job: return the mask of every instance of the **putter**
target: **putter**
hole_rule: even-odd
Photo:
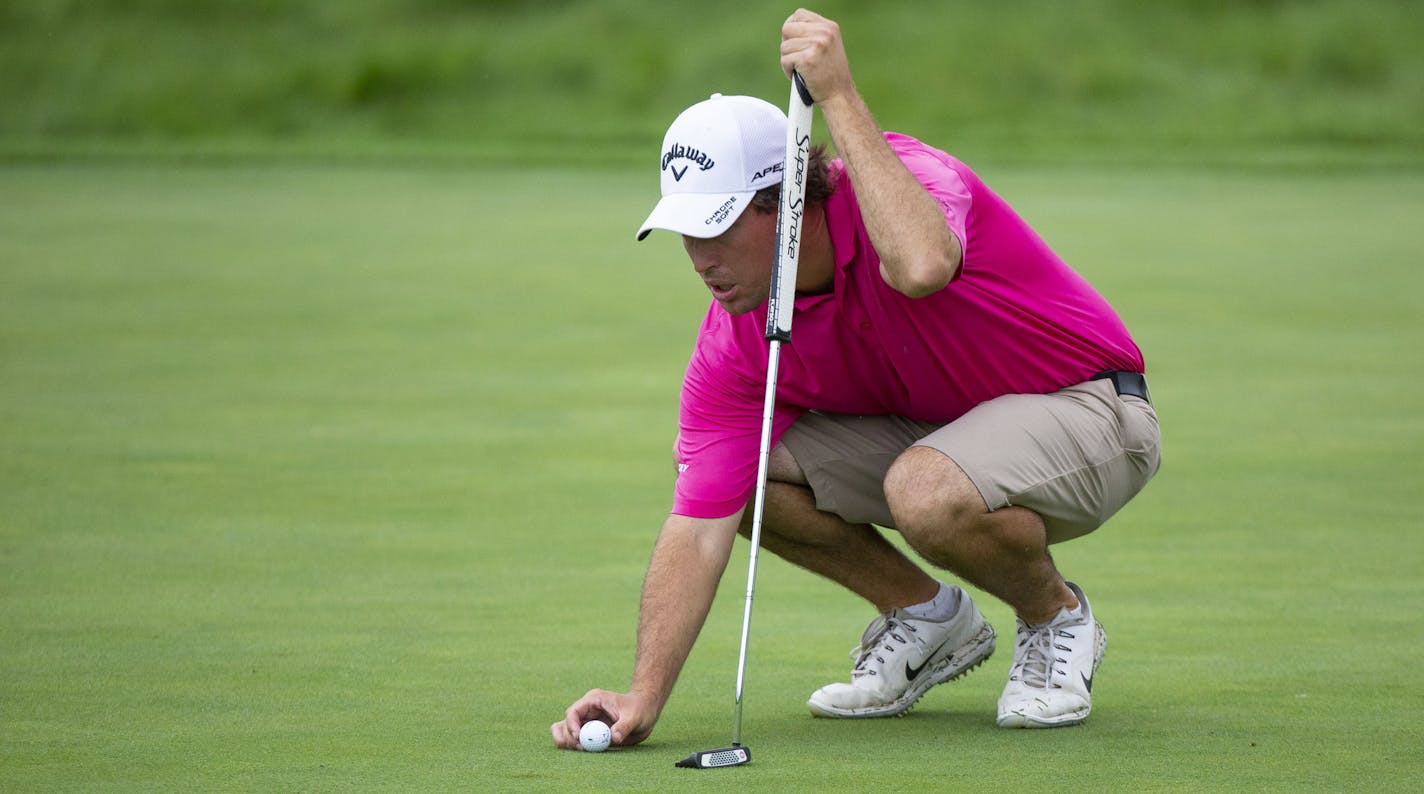
[[[778,211],[777,249],[769,296],[766,335],[769,342],[769,356],[763,412],[746,593],[736,679],[732,741],[731,747],[693,753],[674,765],[685,768],[715,768],[748,764],[751,759],[751,752],[741,741],[744,683],[758,553],[762,528],[766,484],[781,345],[790,341],[811,134],[813,99],[799,75],[793,71],[789,105],[783,178]]]

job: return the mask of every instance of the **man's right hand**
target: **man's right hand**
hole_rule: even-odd
[[[645,740],[651,732],[709,611],[721,574],[725,568],[743,511],[719,519],[699,519],[670,514],[659,535],[644,583],[638,632],[638,645],[629,693],[591,690],[567,709],[564,720],[551,725],[552,739],[558,748],[578,749],[579,729],[589,720],[598,719],[610,724],[613,745],[629,746]]]
[[[619,693],[594,688],[566,709],[565,720],[551,724],[551,735],[556,746],[562,749],[580,750],[579,733],[584,722],[596,719],[608,723],[611,728],[613,746],[627,746],[637,744],[649,736],[660,714],[661,706],[654,698],[633,693]]]

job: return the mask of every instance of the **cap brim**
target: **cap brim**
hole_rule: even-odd
[[[661,229],[696,238],[712,238],[720,235],[735,222],[750,204],[755,191],[729,193],[676,193],[663,196],[637,232],[636,239],[641,241],[654,229]]]

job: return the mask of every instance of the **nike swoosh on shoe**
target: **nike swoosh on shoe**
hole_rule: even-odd
[[[923,671],[938,652],[949,643],[948,637],[941,645],[937,647],[929,654],[925,658],[919,667],[912,667],[908,662],[906,665],[906,676],[907,682],[913,682]]]

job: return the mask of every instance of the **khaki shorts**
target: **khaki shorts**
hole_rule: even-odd
[[[1110,380],[1092,380],[1045,395],[1008,395],[984,402],[948,425],[916,422],[893,416],[851,416],[810,412],[800,417],[780,441],[796,460],[813,490],[818,508],[854,523],[870,523],[895,528],[882,488],[885,475],[896,458],[910,446],[929,446],[953,459],[976,486],[990,510],[1016,505],[1031,509],[1044,519],[1050,544],[1090,533],[1114,514],[1144,487],[1160,467],[1160,438],[1155,411],[1149,402],[1134,396],[1119,396]]]

